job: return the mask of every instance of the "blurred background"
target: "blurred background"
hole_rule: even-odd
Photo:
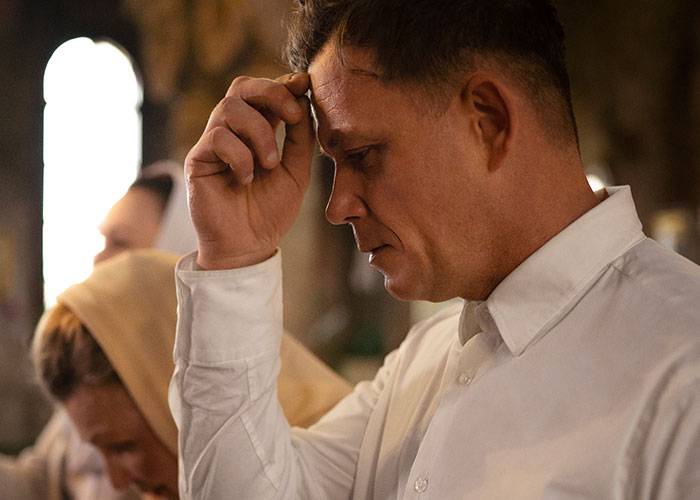
[[[143,166],[165,157],[180,161],[200,135],[209,114],[235,76],[242,74],[273,77],[286,72],[280,57],[284,21],[291,4],[285,0],[0,0],[0,452],[12,453],[31,443],[50,413],[50,407],[34,383],[26,353],[36,320],[62,289],[90,273],[92,257],[102,245],[96,227]],[[568,59],[584,162],[592,184],[630,184],[647,234],[697,262],[700,258],[698,222],[700,191],[700,3],[695,0],[556,0],[568,37]],[[395,302],[383,289],[381,278],[356,251],[349,228],[329,226],[322,212],[332,181],[332,169],[320,161],[298,223],[283,242],[285,281],[285,322],[288,329],[336,369],[354,381],[371,376],[383,354],[398,345],[410,324],[436,310],[440,304]]]

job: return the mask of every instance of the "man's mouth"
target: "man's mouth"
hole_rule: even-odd
[[[376,251],[380,249],[385,246],[387,245],[383,244],[380,244],[376,246],[370,246],[367,242],[356,239],[356,242],[358,250],[362,253],[371,253]]]
[[[372,262],[378,253],[379,252],[383,249],[389,246],[387,245],[380,245],[380,246],[373,248],[369,251],[369,258],[368,256],[369,263],[373,263]]]

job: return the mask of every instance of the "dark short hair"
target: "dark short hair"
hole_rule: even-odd
[[[555,8],[549,0],[297,0],[298,4],[290,21],[286,55],[288,63],[295,71],[306,71],[322,47],[332,38],[339,44],[375,50],[376,62],[384,81],[396,81],[438,88],[457,83],[459,77],[476,68],[482,59],[496,63],[531,96],[547,122],[554,120],[555,134],[576,139],[576,128],[571,101],[569,79],[565,63],[564,32]]]
[[[161,208],[161,212],[165,210],[169,198],[173,187],[173,179],[167,174],[160,174],[158,175],[138,177],[131,185],[129,189],[139,188],[140,189],[144,189],[156,195]]]
[[[118,375],[97,342],[75,314],[61,303],[51,309],[42,320],[37,330],[32,348],[34,365],[42,382],[52,396],[61,401],[67,400],[79,386],[96,386],[122,382]]]

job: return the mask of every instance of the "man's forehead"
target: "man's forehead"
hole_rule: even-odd
[[[338,51],[337,44],[328,42],[313,60],[309,68],[309,73],[311,81],[310,90],[313,117],[317,128],[329,118],[334,122],[343,121],[343,117],[337,115],[351,113],[358,104],[358,96],[366,95],[367,91],[380,84],[379,72],[374,68],[374,58],[371,50],[348,47],[343,49],[342,58]]]
[[[346,46],[339,50],[337,43],[327,42],[312,61],[308,69],[311,79],[311,92],[322,98],[325,92],[332,92],[336,87],[352,85],[356,83],[360,84],[369,79],[378,82],[380,78],[380,72],[376,66],[373,50]],[[326,90],[327,86],[332,89]]]

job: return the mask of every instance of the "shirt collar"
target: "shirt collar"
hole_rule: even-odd
[[[459,337],[460,343],[463,347],[468,340],[477,334],[482,332],[486,332],[497,328],[489,311],[487,302],[483,301],[474,301],[465,301],[463,307],[460,317],[459,330]]]
[[[518,356],[534,341],[549,330],[573,305],[574,299],[591,286],[594,279],[601,272],[616,258],[644,238],[629,186],[606,188],[609,197],[568,226],[529,257],[508,275],[493,291],[485,303],[487,309],[501,336],[513,355]]]

